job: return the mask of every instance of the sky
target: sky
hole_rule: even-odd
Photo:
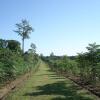
[[[25,40],[25,50],[27,50],[30,48],[30,44],[32,43],[36,44],[37,48],[37,53],[45,55],[49,55],[52,51],[56,55],[67,55],[71,56],[72,55],[76,55],[77,53],[84,52],[86,51],[85,47],[90,43],[97,42],[95,43],[100,44],[100,0],[0,0],[0,38],[5,39],[13,39],[17,40],[21,42],[21,37],[16,33],[12,30],[16,29],[15,23],[20,23],[22,19],[27,19],[32,27],[34,28],[34,32],[31,33],[30,38],[30,39]]]

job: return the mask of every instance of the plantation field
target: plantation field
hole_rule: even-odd
[[[65,78],[61,76],[56,75],[56,73],[51,71],[49,67],[43,62],[42,61],[40,68],[39,66],[39,70],[34,74],[24,83],[22,84],[24,85],[18,86],[20,87],[14,90],[10,93],[9,94],[5,99],[6,100],[100,100],[100,98],[99,98],[92,94],[88,91],[79,86],[68,79]]]

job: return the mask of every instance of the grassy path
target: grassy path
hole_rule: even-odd
[[[15,90],[14,89],[5,100],[100,100],[100,98],[97,97],[92,94],[86,90],[81,88],[82,87],[78,86],[74,83],[68,79],[63,78],[65,77],[60,77],[55,74],[54,72],[50,71],[50,69],[42,62],[40,67],[38,71],[37,73],[36,71],[36,73],[32,75],[32,77],[27,80],[21,87],[22,88],[19,88]]]

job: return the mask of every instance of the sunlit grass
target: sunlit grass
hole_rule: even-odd
[[[18,88],[11,93],[9,95],[6,99],[7,100],[100,100],[100,99],[93,95],[89,92],[87,90],[83,89],[82,88],[71,81],[62,77],[57,76],[56,74],[49,69],[47,65],[42,62],[40,67],[38,71],[39,72],[37,72],[30,77],[20,88]]]

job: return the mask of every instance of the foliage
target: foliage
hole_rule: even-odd
[[[86,81],[87,83],[87,81],[92,83],[96,83],[97,82],[99,78],[98,71],[100,71],[99,63],[100,61],[100,47],[99,49],[100,45],[98,45],[95,43],[92,44],[88,44],[90,45],[87,47],[86,47],[88,51],[88,52],[81,54],[78,55],[78,60],[77,60],[79,65],[80,66],[78,66],[80,70],[81,78],[85,80],[83,81]]]
[[[37,54],[35,53],[34,55],[33,52],[29,53],[25,53],[23,56],[21,52],[20,43],[18,41],[12,40],[0,40],[3,42],[0,42],[1,43],[0,54],[0,83],[5,83],[3,82],[9,81],[13,79],[14,79],[20,75],[25,74],[27,72],[28,72],[34,68],[37,63],[39,59]],[[4,44],[6,43],[7,45]]]
[[[0,39],[0,49],[8,47],[7,46],[7,41],[2,39]]]
[[[43,60],[49,63],[49,64],[54,71],[56,69],[58,71],[69,74],[74,74],[79,73],[77,67],[77,62],[74,61],[76,60],[71,60],[70,58],[66,56],[59,57],[53,56],[51,56],[45,59],[45,56],[44,58],[42,57]]]
[[[11,57],[13,57],[13,53],[8,49],[1,49],[0,52],[0,69],[1,73],[0,71],[1,75],[1,79],[0,80],[5,80],[5,81],[9,79],[10,78],[14,77],[14,59]]]
[[[17,23],[16,26],[17,29],[13,32],[19,33],[17,34],[20,35],[22,38],[22,48],[24,54],[24,40],[29,38],[29,34],[33,31],[33,28],[30,26],[28,21],[26,20],[22,20],[21,23]]]
[[[100,47],[99,49],[100,45],[98,45],[95,43],[92,44],[89,44],[87,48],[86,46],[87,50],[87,52],[83,53],[77,53],[79,54],[75,57],[73,57],[73,59],[70,57],[65,56],[57,57],[53,55],[54,56],[44,57],[42,55],[42,59],[48,63],[52,69],[58,71],[58,72],[66,74],[68,76],[70,76],[79,77],[83,84],[90,84],[95,86],[96,84],[100,84]]]
[[[7,40],[7,48],[8,48],[12,51],[14,51],[18,53],[21,53],[20,43],[18,41],[14,40]]]
[[[31,45],[31,49],[30,49],[24,53],[24,40],[29,38],[29,34],[33,31],[33,29],[27,20],[22,20],[21,23],[17,23],[16,26],[17,30],[16,28],[15,32],[22,37],[22,48],[21,50],[20,43],[20,42],[16,40],[8,40],[0,39],[0,83],[3,83],[11,80],[16,78],[18,76],[22,74],[24,74],[32,70],[33,70],[33,69],[39,60],[38,54],[36,54],[36,46],[33,42]]]

